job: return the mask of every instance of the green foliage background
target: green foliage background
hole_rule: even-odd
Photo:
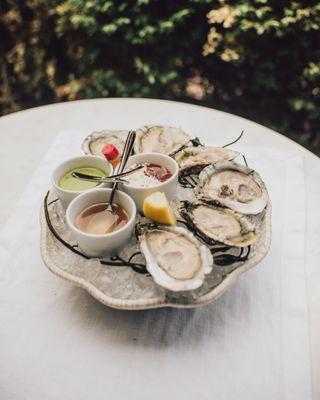
[[[320,154],[320,1],[260,0],[115,0],[1,0],[0,7],[0,115],[29,107],[54,102],[85,98],[125,96],[163,98],[186,101],[210,106],[244,116],[282,132]]]

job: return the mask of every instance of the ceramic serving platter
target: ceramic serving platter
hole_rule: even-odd
[[[271,206],[269,202],[259,226],[259,238],[252,248],[247,260],[227,266],[214,265],[212,271],[207,277],[202,287],[194,291],[179,293],[170,292],[156,285],[151,276],[137,273],[132,268],[124,266],[114,266],[102,265],[98,259],[87,260],[66,248],[53,234],[48,226],[44,205],[41,209],[40,215],[41,231],[41,253],[45,264],[52,273],[84,289],[96,299],[107,306],[119,309],[130,310],[148,309],[164,307],[193,308],[206,304],[216,299],[235,283],[239,275],[258,264],[264,258],[268,251],[271,239]],[[50,204],[55,199],[55,195],[51,192],[47,200],[47,210],[53,227],[64,240],[70,243],[74,243],[65,223],[62,209],[58,201]],[[136,250],[133,244],[128,244],[127,254]]]

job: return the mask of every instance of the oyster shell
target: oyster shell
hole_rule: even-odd
[[[135,154],[141,153],[152,152],[161,153],[169,155],[171,153],[175,151],[182,145],[186,143],[190,140],[189,135],[179,128],[172,127],[166,126],[146,126],[141,128],[136,131],[137,136],[135,146]]]
[[[82,149],[85,154],[99,155],[100,157],[102,154],[102,150],[105,145],[109,143],[117,147],[117,149],[121,155],[124,147],[125,141],[128,131],[122,130],[113,131],[111,130],[103,130],[105,131],[94,132],[86,137],[82,144]]]
[[[257,238],[254,225],[248,220],[248,218],[229,209],[198,202],[192,203],[186,201],[179,210],[181,215],[205,241],[207,243],[212,245],[218,242],[231,246],[240,247],[245,247],[255,242]]]
[[[233,209],[234,211],[245,214],[257,214],[263,211],[268,202],[268,194],[265,186],[259,174],[250,168],[231,161],[219,161],[210,165],[203,169],[199,176],[199,182],[195,189],[195,193],[197,198],[208,203],[215,204]]]
[[[210,164],[218,161],[227,160],[232,160],[239,156],[239,152],[234,151],[220,147],[195,147],[194,146],[185,148],[179,152],[174,156],[179,165],[179,176],[185,176],[191,173],[197,174],[201,172],[201,170]]]
[[[192,233],[185,229],[180,227],[155,226],[146,228],[140,236],[140,248],[145,257],[147,269],[157,284],[171,291],[184,291],[196,289],[202,285],[206,274],[210,273],[212,269],[213,259],[211,254],[208,248],[197,241]]]

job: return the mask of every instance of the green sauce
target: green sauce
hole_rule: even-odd
[[[59,187],[66,190],[75,191],[82,191],[93,188],[99,185],[99,183],[91,182],[78,179],[73,177],[71,173],[76,172],[81,173],[89,175],[103,177],[107,177],[108,175],[107,171],[103,171],[97,168],[93,167],[78,167],[80,168],[75,168],[69,171],[62,176],[59,181]]]

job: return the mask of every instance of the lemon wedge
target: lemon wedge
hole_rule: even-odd
[[[165,194],[162,192],[155,192],[145,198],[143,205],[143,212],[146,217],[153,221],[161,224],[172,225],[176,225],[177,221],[174,213],[167,199]]]

